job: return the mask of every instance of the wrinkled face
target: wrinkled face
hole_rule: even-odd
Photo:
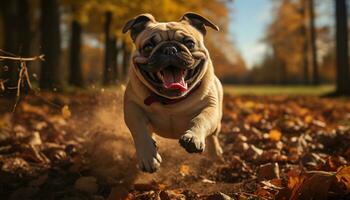
[[[182,21],[178,22],[160,23],[156,22],[148,23],[144,30],[136,37],[135,42],[136,50],[133,56],[134,69],[138,77],[146,86],[159,95],[169,98],[178,98],[187,94],[194,86],[198,84],[206,72],[208,56],[209,56],[203,42],[203,34],[188,23]]]

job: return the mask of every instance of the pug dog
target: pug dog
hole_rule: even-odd
[[[207,27],[219,31],[218,27],[206,18],[196,13],[185,13],[178,22],[157,22],[151,14],[142,14],[128,21],[123,28],[123,34],[129,31],[136,48],[132,56],[132,66],[129,73],[129,80],[125,91],[124,102],[124,116],[125,122],[132,135],[135,145],[139,168],[144,171],[152,173],[159,169],[162,159],[157,150],[156,142],[152,137],[153,133],[166,138],[178,139],[181,146],[189,153],[202,153],[205,148],[207,139],[207,147],[210,154],[219,156],[222,152],[218,139],[222,115],[223,88],[219,80],[215,75],[213,65],[208,52],[204,44],[204,39]]]

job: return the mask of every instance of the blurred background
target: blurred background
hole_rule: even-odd
[[[126,81],[133,46],[128,34],[123,35],[120,30],[127,20],[141,13],[151,12],[158,21],[176,21],[187,11],[197,12],[209,18],[221,28],[221,32],[209,31],[206,37],[206,43],[214,63],[216,73],[225,85],[226,91],[234,90],[238,92],[271,92],[282,85],[285,90],[326,93],[339,94],[350,94],[350,80],[348,60],[348,29],[346,0],[257,0],[253,1],[241,0],[136,0],[132,1],[120,0],[0,0],[0,56],[31,57],[45,54],[45,61],[27,62],[30,79],[35,87],[55,91],[63,91],[82,88],[91,89],[121,84]],[[0,82],[2,93],[9,96],[15,94],[20,68],[19,62],[0,58]],[[22,87],[26,88],[24,80]]]

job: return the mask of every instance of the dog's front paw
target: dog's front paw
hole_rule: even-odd
[[[152,173],[156,172],[160,167],[160,163],[162,162],[162,159],[160,155],[158,154],[156,146],[154,141],[153,141],[149,143],[150,144],[144,146],[144,147],[137,150],[138,164],[139,168],[143,171],[145,172]]]
[[[179,140],[180,145],[184,148],[185,148],[187,152],[192,153],[201,153],[203,152],[205,147],[205,143],[204,139],[202,139],[192,133],[191,133],[187,132],[189,133],[184,134]]]
[[[145,172],[152,173],[156,172],[160,167],[160,162],[161,164],[162,160],[159,154],[157,152],[155,155],[151,156],[146,156],[142,158],[139,159],[139,164],[138,164],[140,169]]]

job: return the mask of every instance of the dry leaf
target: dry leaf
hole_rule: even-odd
[[[308,124],[310,124],[313,120],[314,119],[313,116],[309,115],[308,115],[304,117],[304,122]]]
[[[271,199],[273,197],[273,193],[272,195],[269,191],[262,187],[260,187],[254,192],[255,194],[256,195],[261,198],[267,199]]]
[[[291,194],[290,200],[306,200],[313,199],[322,200],[326,200],[328,195],[328,192],[333,181],[334,181],[335,177],[334,173],[332,173],[321,171],[311,171],[313,172],[308,172],[300,175],[302,176],[301,180],[303,181],[299,181],[295,186],[292,191],[292,196]]]
[[[348,192],[350,192],[350,166],[347,166],[339,168],[336,174],[336,177],[338,181],[344,183],[344,184],[346,187]]]
[[[273,129],[269,132],[269,138],[273,141],[280,141],[282,134],[279,130]]]
[[[69,105],[64,105],[66,106],[63,106],[61,110],[63,118],[68,119],[70,116],[71,118],[71,112],[68,106]]]
[[[253,123],[257,123],[263,118],[262,115],[254,113],[249,115],[248,115],[246,119],[248,121],[246,122]]]
[[[303,180],[305,178],[301,176],[301,172],[299,170],[295,169],[293,170],[291,170],[287,173],[288,177],[288,187],[291,191],[297,184],[300,184]]]
[[[179,171],[182,176],[184,176],[189,175],[190,171],[190,169],[188,165],[182,165],[181,164],[180,169]]]

